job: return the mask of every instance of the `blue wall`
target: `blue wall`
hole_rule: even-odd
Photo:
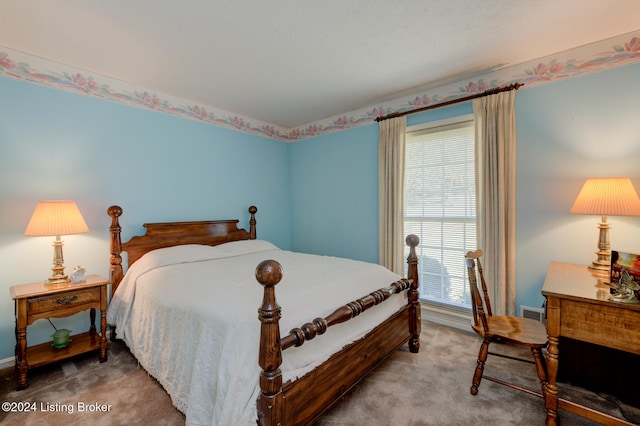
[[[8,292],[12,284],[45,279],[50,273],[52,250],[49,237],[24,237],[23,232],[38,199],[72,199],[77,202],[89,226],[90,233],[65,237],[65,263],[68,269],[81,263],[91,272],[108,275],[108,205],[120,204],[125,212],[121,219],[124,239],[143,232],[142,222],[238,217],[246,227],[248,204],[258,205],[258,236],[271,241],[282,248],[321,254],[342,256],[377,262],[377,160],[378,124],[365,126],[290,144],[0,77],[0,266],[2,274],[0,305],[0,360],[13,356],[13,305]],[[537,307],[542,304],[541,287],[550,260],[587,264],[595,258],[598,217],[572,215],[568,212],[585,178],[604,176],[629,176],[640,190],[640,122],[636,117],[640,98],[640,63],[583,77],[520,90],[516,95],[518,179],[517,186],[517,304]],[[612,248],[640,253],[640,218],[610,217]],[[408,116],[409,125],[470,113],[469,103]],[[49,340],[50,324],[40,321],[29,329],[30,343]],[[54,320],[55,324],[79,331],[86,326],[86,317]]]
[[[630,177],[640,192],[640,121],[637,116],[640,103],[640,63],[586,76],[580,77],[519,92],[516,97],[518,147],[517,156],[518,177],[517,186],[517,253],[518,303],[539,307],[543,300],[540,292],[548,263],[552,260],[589,265],[596,257],[599,216],[573,215],[569,211],[586,178],[594,177]],[[611,248],[640,254],[640,217],[609,217]]]
[[[292,199],[292,223],[293,249],[297,251],[346,257],[377,263],[378,256],[377,241],[377,157],[378,131],[377,126],[365,126],[294,143],[291,147],[291,176]]]
[[[240,226],[249,226],[247,209],[252,203],[257,206],[258,235],[287,250],[291,245],[288,144],[248,134],[52,89],[0,77],[0,268],[2,275],[0,286],[0,361],[14,355],[14,309],[9,290],[11,285],[44,279],[51,274],[53,250],[51,246],[52,237],[25,237],[23,233],[37,201],[48,199],[71,199],[76,201],[90,229],[88,234],[65,236],[64,252],[66,271],[70,272],[75,265],[85,265],[88,272],[108,276],[110,219],[105,212],[110,204],[119,204],[125,210],[121,220],[124,241],[134,234],[143,234],[143,222],[235,218],[241,219]],[[29,344],[50,340],[53,329],[47,321],[39,320],[29,328]],[[54,324],[80,332],[88,327],[87,313],[68,319],[53,319]]]
[[[596,258],[599,217],[572,215],[569,211],[585,179],[590,177],[629,176],[640,191],[640,120],[636,117],[640,98],[640,63],[595,74],[518,91],[516,98],[517,138],[517,224],[516,246],[517,304],[540,308],[543,301],[541,290],[548,264],[552,260],[573,263],[588,264]],[[322,254],[337,254],[377,262],[377,153],[378,123],[368,126],[293,144],[291,152],[292,168],[292,232],[294,249]],[[612,248],[640,254],[640,217],[610,217]],[[409,116],[406,124],[411,125],[472,113],[470,102]]]

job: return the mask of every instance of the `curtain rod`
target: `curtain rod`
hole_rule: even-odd
[[[487,90],[481,93],[451,100],[427,106],[412,110],[401,112],[397,112],[382,116],[375,119],[378,122],[393,118],[404,116],[440,107],[442,107],[478,98],[495,94],[506,91],[517,90],[525,84],[521,83],[516,83],[507,86]]]

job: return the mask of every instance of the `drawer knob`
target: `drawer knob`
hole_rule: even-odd
[[[67,305],[77,300],[78,296],[76,295],[75,295],[72,297],[66,295],[62,298],[56,299],[56,303],[62,305]]]

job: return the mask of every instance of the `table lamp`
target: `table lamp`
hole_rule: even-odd
[[[64,274],[63,256],[61,235],[68,235],[88,232],[88,227],[81,214],[75,202],[71,201],[39,201],[36,207],[24,233],[25,236],[55,236],[56,238],[53,243],[54,249],[52,275],[45,282],[45,284],[60,284],[70,282],[69,276]]]
[[[601,215],[601,221],[599,225],[599,234],[597,260],[593,261],[589,268],[599,271],[609,271],[611,263],[611,256],[609,236],[609,225],[607,221],[607,216],[640,216],[640,200],[630,178],[592,178],[586,180],[569,213],[582,214]]]

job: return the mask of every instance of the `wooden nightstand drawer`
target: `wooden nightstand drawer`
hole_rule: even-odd
[[[88,289],[49,295],[45,296],[32,298],[28,299],[28,314],[30,315],[50,311],[67,307],[69,308],[88,303],[96,303],[100,301],[100,288],[97,287]]]

